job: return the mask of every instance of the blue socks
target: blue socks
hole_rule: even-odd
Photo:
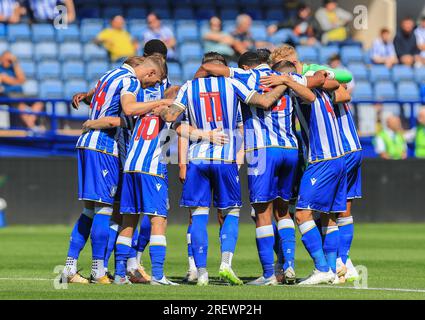
[[[323,251],[322,242],[322,238],[320,233],[314,221],[310,220],[303,223],[298,226],[302,235],[302,241],[306,249],[310,255],[314,262],[316,269],[323,272],[329,272],[329,266],[326,259],[325,255]]]
[[[223,214],[225,215],[224,220],[223,226],[221,228],[220,233],[221,253],[227,252],[234,253],[235,251],[237,241],[238,237],[239,219],[239,213],[240,209],[238,208],[228,210],[224,210]]]
[[[151,235],[150,242],[150,254],[152,265],[152,277],[157,280],[161,280],[164,275],[164,264],[166,253],[166,237],[163,235]]]
[[[83,212],[75,224],[71,234],[69,248],[67,256],[74,259],[78,259],[80,253],[84,247],[90,234],[91,229],[93,221],[94,211],[89,209],[84,209]]]
[[[344,264],[345,264],[348,258],[353,238],[354,231],[353,218],[351,215],[350,217],[340,218],[337,219],[337,223],[339,230],[339,242],[338,255],[341,259]]]
[[[285,270],[290,267],[295,268],[295,254],[296,242],[295,229],[295,225],[292,219],[283,219],[278,222],[278,231],[281,241],[281,252],[283,253],[284,261],[283,269]]]
[[[109,233],[109,224],[113,208],[111,207],[95,207],[95,215],[93,221],[91,232],[92,254],[93,260],[102,260],[103,262],[105,256]]]
[[[132,247],[131,249],[129,258],[136,258],[137,256],[138,240],[139,236],[139,232],[137,226],[134,230],[132,241]]]
[[[274,235],[275,239],[273,249],[277,257],[278,263],[282,266],[284,262],[283,253],[281,249],[281,238],[279,234],[278,227],[275,221],[273,219],[272,223],[274,232]]]
[[[140,229],[137,246],[137,251],[140,252],[144,252],[145,249],[150,240],[151,234],[151,223],[149,217],[150,216],[144,215],[140,225]]]
[[[119,225],[111,220],[110,223],[107,247],[104,260],[104,268],[108,268],[109,261],[113,251],[114,251],[118,235]]]
[[[273,247],[275,239],[274,238],[274,231],[272,225],[266,225],[268,226],[256,227],[256,238],[257,248],[259,256],[260,261],[262,265],[264,278],[269,278],[274,275],[274,262]]]
[[[336,274],[336,263],[339,244],[339,231],[337,226],[329,226],[327,227],[322,227],[323,246],[323,250],[328,264],[332,271]]]
[[[120,236],[118,236],[116,244],[115,259],[115,275],[117,275],[121,277],[125,277],[126,276],[127,266],[127,259],[129,258],[132,245],[132,238],[128,237]]]
[[[195,262],[197,268],[206,268],[207,264],[208,244],[208,233],[207,228],[209,215],[209,208],[198,208],[192,211],[192,219],[191,238],[193,254]]]

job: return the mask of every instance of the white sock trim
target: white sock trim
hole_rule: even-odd
[[[82,214],[88,217],[88,218],[93,219],[94,215],[94,210],[90,209],[84,208]]]
[[[118,236],[116,243],[117,245],[119,244],[124,245],[130,247],[132,247],[132,238],[123,236]]]
[[[137,259],[136,257],[132,257],[127,260],[127,271],[133,271],[138,269],[138,264]]]
[[[113,207],[106,206],[104,207],[95,207],[94,213],[96,214],[111,215],[112,215],[113,211]]]
[[[295,229],[295,225],[293,220],[291,219],[283,219],[278,222],[278,230],[285,229],[283,228],[288,228]]]
[[[228,215],[234,216],[239,218],[240,214],[240,208],[233,208],[229,209],[224,209],[222,212],[223,217],[227,216]]]
[[[199,215],[208,215],[209,213],[209,208],[194,208],[196,209],[192,210],[192,216]]]
[[[256,236],[257,240],[259,238],[271,237],[274,236],[274,230],[272,225],[265,225],[267,226],[257,227],[256,230]]]
[[[191,234],[189,233],[187,233],[186,236],[187,243],[188,245],[191,244]]]
[[[166,237],[163,235],[151,235],[150,240],[150,246],[165,246],[167,245],[166,241]]]
[[[307,221],[299,225],[299,229],[301,233],[303,235],[315,227],[316,227],[315,221],[313,220],[309,220],[311,221]]]
[[[118,224],[114,223],[110,225],[110,229],[115,230],[113,231],[118,232],[119,226]]]
[[[353,224],[353,217],[351,216],[347,217],[345,217],[339,218],[337,220],[337,225],[339,226],[343,226],[351,224]]]
[[[339,226],[328,226],[326,227],[322,227],[322,234],[324,235],[329,234],[331,233],[339,230],[338,227]]]

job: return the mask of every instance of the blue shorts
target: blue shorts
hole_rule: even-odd
[[[355,151],[357,152],[352,152],[345,155],[346,166],[347,174],[347,199],[354,199],[361,198],[362,196],[361,175],[362,153],[361,151]]]
[[[270,148],[263,148],[247,152],[246,157],[248,165],[248,185],[250,193],[250,203],[260,203],[269,202],[277,198],[280,198],[286,201],[290,200],[292,196],[292,190],[294,185],[298,164],[298,149],[289,149],[269,147]]]
[[[346,211],[347,192],[347,184],[345,159],[343,157],[335,159],[322,161],[308,165],[301,180],[298,200],[297,209],[304,209],[327,213],[334,212],[342,212]]]
[[[87,200],[112,205],[115,201],[120,179],[120,165],[119,160],[117,157],[97,151],[85,149],[78,149],[78,161],[79,197],[80,200]]]
[[[136,172],[132,173],[123,173],[123,182],[120,209],[121,214],[142,214],[166,217],[168,216],[169,203],[168,196],[168,179],[158,176]]]
[[[184,182],[182,197],[180,203],[182,207],[211,207],[211,191],[213,191],[213,200],[214,206],[220,209],[224,209],[238,207],[242,207],[241,195],[241,191],[239,178],[238,167],[236,163],[223,164],[190,162],[188,165],[185,183]]]

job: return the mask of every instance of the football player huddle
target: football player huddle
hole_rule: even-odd
[[[216,52],[207,53],[194,77],[180,87],[170,85],[167,76],[167,47],[159,40],[151,40],[145,44],[143,57],[129,57],[123,65],[104,74],[92,91],[74,95],[73,106],[77,108],[82,101],[90,106],[90,116],[77,143],[79,182],[79,199],[84,202],[83,212],[73,228],[62,281],[70,283],[129,284],[178,285],[163,274],[167,243],[166,239],[167,219],[169,213],[167,161],[172,146],[177,144],[180,179],[183,184],[180,206],[187,208],[190,219],[187,231],[188,271],[182,282],[195,282],[201,287],[209,284],[207,265],[208,247],[208,222],[211,205],[216,206],[220,230],[221,263],[218,273],[221,280],[232,285],[245,284],[232,270],[232,261],[238,239],[240,210],[242,206],[240,176],[247,169],[249,194],[255,228],[256,247],[264,274],[246,285],[264,286],[296,283],[300,285],[336,284],[355,279],[358,275],[349,257],[353,234],[352,200],[361,197],[361,147],[349,105],[351,97],[345,86],[353,78],[349,72],[299,61],[295,48],[286,44],[274,50],[261,49],[241,55],[237,68],[229,67],[225,58]],[[296,239],[295,224],[300,231],[302,242],[314,262],[314,271],[306,279],[297,279],[295,260]],[[90,236],[92,246],[92,267],[90,280],[78,273],[77,260]],[[152,269],[150,275],[143,267],[143,255],[148,243]],[[108,263],[113,252],[115,256],[114,276],[109,270]]]

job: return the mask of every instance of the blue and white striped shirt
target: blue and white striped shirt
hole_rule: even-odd
[[[63,5],[65,1],[61,0],[30,0],[29,3],[32,13],[35,19],[40,20],[53,20],[56,18],[55,17],[60,13],[55,10],[57,5]]]
[[[181,88],[174,104],[185,110],[184,120],[194,127],[198,129],[209,131],[218,128],[222,128],[229,138],[229,143],[223,146],[215,145],[205,141],[194,142],[190,141],[188,160],[217,160],[221,162],[234,162],[236,159],[236,154],[238,150],[238,128],[241,124],[240,111],[240,104],[239,100],[246,102],[250,100],[256,91],[251,90],[243,83],[238,80],[224,77],[197,78],[187,82]]]
[[[164,160],[168,150],[165,146],[169,138],[169,133],[170,125],[164,122],[161,118],[150,113],[138,117],[134,130],[132,135],[124,168],[124,172],[138,172],[161,176],[165,176],[167,172],[167,167]],[[142,102],[155,101],[164,98],[165,91],[170,85],[167,78],[163,83],[154,87],[140,90],[137,99],[138,102]]]
[[[3,16],[6,20],[10,18],[13,15],[14,11],[19,4],[16,0],[1,0],[0,3],[0,15]]]
[[[361,150],[361,144],[358,135],[353,117],[351,113],[349,103],[341,103],[339,104],[334,104],[334,109],[337,119],[343,147],[344,153],[347,153]]]
[[[274,107],[270,110],[266,110],[252,106],[242,105],[242,113],[244,122],[245,140],[245,150],[249,151],[261,148],[272,147],[278,147],[294,149],[298,148],[297,140],[293,126],[293,119],[294,111],[292,100],[294,92],[288,89]],[[235,68],[230,68],[230,76],[243,82],[251,89],[261,94],[269,89],[262,86],[260,82],[261,77],[280,73],[273,71],[267,64],[262,64],[254,69],[247,71]],[[291,77],[296,81],[304,85],[301,76],[294,74]]]
[[[98,82],[90,106],[89,120],[94,120],[108,116],[115,117],[122,117],[121,96],[125,94],[134,94],[136,97],[140,89],[140,83],[136,76],[132,67],[125,64],[120,67],[107,72]],[[117,142],[119,130],[116,128],[111,129],[90,130],[79,137],[76,148],[84,148],[106,153],[116,156],[118,156],[118,149]]]
[[[341,157],[344,153],[338,123],[330,97],[326,91],[316,89],[312,89],[316,96],[316,100],[311,104],[305,104],[298,98],[296,99],[295,110],[301,125],[301,131],[303,143],[305,146],[307,160],[311,163]]]

